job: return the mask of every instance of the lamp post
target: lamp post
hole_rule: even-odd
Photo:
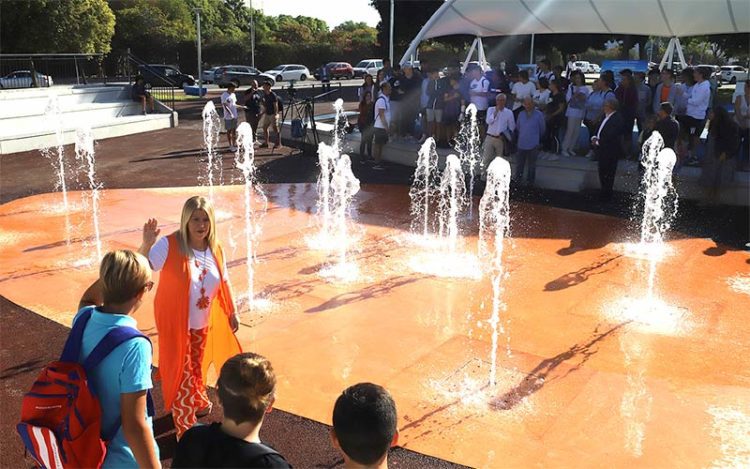
[[[392,66],[393,66],[394,52],[394,0],[390,0],[390,16],[389,49],[389,59]]]
[[[198,73],[198,96],[202,96],[202,50],[201,31],[201,27],[200,16],[202,9],[200,8],[194,8],[196,15],[197,41],[197,51]]]
[[[254,15],[253,0],[244,0],[245,6],[250,9],[250,32],[251,38],[250,36],[251,42],[251,65],[254,69],[255,65],[255,38]]]

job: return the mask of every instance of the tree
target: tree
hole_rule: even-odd
[[[0,28],[2,35],[0,42],[0,51],[7,53],[106,53],[110,51],[110,43],[115,27],[115,16],[105,0],[31,0],[23,2],[0,2]]]
[[[352,21],[348,21],[339,25],[332,30],[330,34],[332,44],[338,49],[348,51],[365,47],[371,47],[375,45],[377,38],[377,30],[369,26],[363,22],[356,23]]]
[[[111,2],[116,18],[115,35],[113,39],[114,50],[120,51],[130,48],[138,55],[146,59],[150,56],[149,52],[159,53],[164,50],[174,49],[181,42],[187,40],[195,40],[196,32],[191,13],[186,4],[181,0],[121,0]]]

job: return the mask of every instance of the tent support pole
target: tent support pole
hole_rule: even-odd
[[[535,63],[534,57],[535,47],[535,34],[531,33],[530,50],[530,56],[529,61],[530,65]]]
[[[470,62],[475,49],[477,47],[477,43],[479,39],[479,37],[475,38],[469,50],[465,60],[461,68],[462,75],[463,74],[465,74],[469,63]]]

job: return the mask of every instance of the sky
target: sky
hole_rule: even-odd
[[[375,27],[380,20],[379,12],[369,5],[369,0],[252,0],[253,7],[262,9],[264,14],[275,16],[282,14],[293,16],[309,16],[324,20],[332,28],[346,21],[364,22],[371,26]]]

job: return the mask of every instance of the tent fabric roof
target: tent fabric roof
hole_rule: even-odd
[[[523,34],[570,33],[632,34],[677,37],[711,34],[736,33],[750,32],[750,0],[447,0],[420,31],[420,40],[450,35],[465,34],[484,37]]]

